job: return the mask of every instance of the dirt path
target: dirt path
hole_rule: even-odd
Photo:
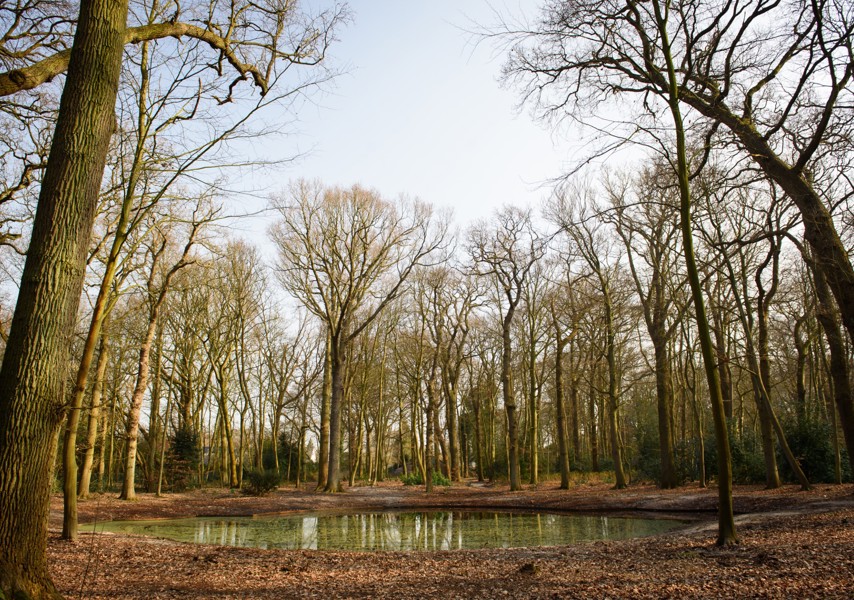
[[[685,488],[666,492],[651,486],[634,486],[618,492],[603,485],[585,485],[563,492],[551,484],[511,494],[505,487],[456,486],[430,494],[394,483],[373,487],[354,488],[338,495],[321,495],[305,490],[284,489],[262,498],[251,498],[217,489],[156,498],[143,494],[138,502],[121,502],[109,495],[80,503],[80,522],[210,515],[223,516],[300,511],[381,510],[401,508],[471,508],[536,509],[552,511],[643,511],[690,516],[698,523],[676,534],[618,542],[599,542],[562,547],[411,553],[374,553],[267,550],[194,545],[114,535],[83,536],[75,543],[59,541],[56,530],[61,514],[61,497],[52,499],[50,553],[55,582],[68,597],[103,598],[397,598],[681,598],[854,598],[854,486],[821,486],[807,493],[790,486],[776,491],[739,487],[734,495],[742,544],[724,549],[714,547],[716,491]]]

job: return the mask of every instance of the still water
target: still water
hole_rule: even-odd
[[[214,544],[243,547],[364,551],[427,551],[461,549],[551,546],[598,540],[615,540],[659,534],[683,525],[681,521],[607,516],[493,512],[393,512],[350,514],[304,514],[284,516],[201,518],[149,521],[103,522],[95,526],[96,531],[138,534],[200,544]]]

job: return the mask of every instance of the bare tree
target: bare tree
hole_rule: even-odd
[[[189,225],[189,231],[179,258],[167,268],[160,265],[161,260],[168,257],[169,234],[175,235],[176,226],[171,233],[165,227],[158,227],[159,235],[150,249],[151,261],[149,275],[146,285],[146,303],[148,310],[146,330],[139,349],[138,369],[127,422],[127,439],[125,473],[120,498],[127,500],[135,499],[135,469],[137,458],[137,446],[141,406],[147,389],[150,375],[150,353],[161,315],[162,307],[169,291],[172,280],[179,271],[192,263],[191,253],[197,241],[200,230],[212,220],[216,211],[210,210],[202,199]]]
[[[516,42],[506,69],[508,79],[516,78],[539,109],[560,119],[565,115],[581,120],[606,99],[620,96],[637,103],[631,117],[615,128],[613,122],[600,131],[612,131],[618,147],[633,137],[651,139],[668,158],[678,180],[682,244],[712,404],[718,451],[719,483],[719,545],[737,541],[732,513],[732,470],[726,420],[701,283],[694,254],[690,176],[705,164],[711,144],[707,143],[693,166],[686,145],[691,122],[683,117],[682,106],[692,107],[713,121],[705,136],[709,142],[721,125],[730,129],[770,177],[780,177],[780,185],[800,195],[802,210],[810,211],[811,242],[821,245],[840,276],[837,301],[849,298],[848,305],[854,307],[854,273],[824,205],[803,178],[803,170],[815,151],[825,130],[822,126],[812,148],[802,156],[804,163],[790,168],[770,147],[768,138],[758,132],[759,123],[752,111],[754,96],[777,77],[779,60],[772,60],[772,71],[749,88],[733,85],[754,72],[732,61],[752,57],[743,44],[756,51],[768,40],[760,24],[769,7],[761,1],[720,2],[710,9],[696,0],[674,5],[666,0],[656,0],[646,3],[584,0],[568,3],[549,0],[535,29],[513,35]],[[735,116],[728,108],[726,94],[744,92],[745,115]],[[658,125],[659,114],[670,114],[673,140]],[[771,52],[778,59],[785,59],[791,52]],[[802,38],[796,33],[793,49],[798,50]],[[851,331],[854,335],[854,312],[851,308]],[[791,10],[780,18],[792,19]]]
[[[68,68],[68,76],[61,100],[58,121],[41,190],[19,297],[0,376],[0,553],[0,589],[8,596],[19,592],[36,598],[56,595],[45,562],[47,493],[51,463],[55,452],[54,433],[64,417],[63,383],[70,345],[67,337],[72,330],[81,291],[86,256],[111,133],[115,126],[114,112],[124,43],[195,32],[220,54],[218,65],[238,76],[235,84],[248,75],[263,93],[280,70],[277,65],[300,63],[318,64],[325,56],[326,45],[331,39],[333,25],[342,17],[340,8],[310,24],[298,35],[305,22],[288,2],[281,10],[266,10],[258,4],[213,3],[201,26],[189,26],[176,20],[137,30],[128,27],[128,2],[82,1],[73,47],[0,75],[0,94],[5,95],[36,87]],[[260,14],[245,21],[253,26],[237,28],[233,39],[248,44],[246,57],[239,61],[234,45],[214,33],[219,17],[247,18],[256,8]],[[22,515],[16,507],[29,506]]]
[[[450,469],[450,478],[455,481],[460,481],[463,463],[462,454],[463,447],[460,443],[458,410],[458,392],[464,363],[468,358],[470,351],[468,340],[471,327],[469,321],[473,311],[479,303],[479,292],[475,283],[471,278],[455,272],[450,275],[454,285],[454,291],[445,320],[447,342],[442,358],[442,384],[446,408],[446,420],[449,439]]]
[[[47,532],[46,517],[51,467],[56,448],[55,435],[64,415],[63,387],[73,325],[82,287],[85,262],[97,196],[114,122],[114,112],[128,3],[94,0],[82,3],[68,80],[63,92],[59,118],[42,187],[16,309],[0,373],[0,590],[7,596],[18,594],[39,599],[58,596],[47,572],[46,556]]]
[[[684,284],[684,276],[677,271],[675,247],[679,237],[679,228],[672,218],[674,210],[674,190],[666,184],[660,186],[659,181],[667,182],[669,166],[659,164],[648,169],[636,179],[613,177],[607,182],[607,194],[614,209],[613,220],[616,232],[625,247],[629,267],[641,305],[644,322],[653,347],[658,415],[659,445],[661,456],[660,488],[671,489],[679,485],[675,462],[672,417],[672,407],[674,399],[669,347],[681,319],[680,310],[673,308],[677,292]],[[609,218],[612,213],[606,213],[604,218]]]
[[[511,491],[521,490],[516,402],[513,380],[511,332],[516,309],[522,299],[525,282],[534,265],[545,254],[546,240],[533,227],[531,211],[507,205],[495,214],[495,224],[482,223],[470,230],[468,236],[468,251],[474,262],[473,268],[478,275],[490,279],[498,289],[501,301],[502,361],[501,381],[504,405],[507,416],[510,487]]]
[[[262,350],[266,373],[270,380],[270,395],[271,437],[274,459],[274,469],[281,474],[278,456],[278,440],[281,429],[281,421],[286,407],[293,404],[295,397],[306,395],[323,365],[323,357],[326,353],[321,351],[321,358],[310,373],[303,372],[300,383],[298,377],[300,365],[312,364],[319,349],[324,351],[324,345],[318,338],[326,336],[321,333],[312,334],[309,321],[311,317],[303,313],[299,320],[295,334],[290,334],[277,322],[266,318],[263,324],[265,341]]]
[[[644,134],[662,134],[655,116],[671,107],[688,109],[682,122],[688,130],[695,126],[705,154],[716,140],[725,148],[732,140],[768,178],[778,184],[793,201],[802,215],[805,236],[826,276],[850,337],[854,340],[854,268],[833,222],[832,207],[852,193],[844,155],[850,152],[852,78],[854,71],[854,21],[846,3],[819,0],[796,5],[762,0],[662,2],[655,3],[583,0],[571,3],[548,0],[537,25],[529,31],[509,32],[515,44],[506,71],[508,78],[521,83],[527,97],[555,119],[569,117],[598,124],[618,146],[628,139],[644,139]],[[599,108],[615,97],[632,105],[631,118],[614,120]],[[835,186],[842,197],[828,195]],[[607,153],[613,144],[601,148]]]
[[[20,277],[19,257],[26,251],[27,236],[50,146],[50,135],[55,123],[61,84],[56,82],[26,92],[0,98],[0,248],[10,251],[11,264],[3,267],[18,273],[8,273],[7,277],[16,280]],[[71,46],[74,29],[74,4],[65,0],[22,0],[0,3],[0,71],[9,72],[46,58],[57,52],[68,52]]]
[[[628,482],[623,463],[621,444],[618,425],[619,421],[620,390],[617,360],[617,341],[619,258],[615,253],[609,236],[602,223],[592,219],[588,212],[592,202],[592,190],[582,186],[574,189],[563,188],[557,192],[548,210],[549,214],[567,236],[572,244],[572,253],[582,258],[598,285],[603,311],[603,322],[605,337],[605,355],[608,371],[607,397],[608,401],[607,416],[609,438],[615,473],[615,488],[620,489],[625,488]]]
[[[558,273],[560,277],[547,288],[545,302],[548,307],[555,345],[554,358],[554,404],[558,450],[558,462],[561,479],[560,489],[569,489],[570,477],[570,459],[569,422],[571,418],[576,438],[573,447],[577,461],[579,449],[577,437],[578,429],[577,398],[572,398],[573,393],[577,396],[577,385],[571,383],[570,408],[566,407],[566,394],[565,367],[570,366],[569,380],[576,376],[571,371],[574,366],[572,362],[564,360],[566,347],[579,335],[580,312],[576,297],[578,284],[583,280],[583,275],[572,274],[567,260],[562,257],[558,262]]]
[[[548,283],[545,260],[536,262],[529,273],[524,286],[519,336],[526,351],[522,354],[523,374],[526,389],[527,403],[526,444],[529,455],[529,483],[535,485],[539,484],[541,433],[540,414],[547,361],[545,360],[546,342],[549,327],[547,322],[546,305],[543,298],[546,293]]]
[[[402,202],[397,206],[381,198],[374,192],[357,187],[346,189],[325,188],[317,183],[300,182],[292,186],[289,196],[276,201],[281,220],[273,227],[271,234],[279,249],[278,273],[284,286],[315,315],[323,321],[329,332],[331,385],[328,481],[324,489],[328,492],[340,492],[340,461],[342,404],[348,347],[402,291],[404,284],[415,267],[435,260],[446,242],[446,224],[434,220],[428,207],[418,202]]]
[[[426,425],[425,464],[425,484],[427,492],[433,492],[433,478],[438,458],[434,451],[434,439],[438,435],[437,414],[440,408],[440,369],[447,344],[445,318],[452,302],[450,289],[451,277],[449,268],[444,267],[420,270],[415,279],[413,293],[414,303],[417,308],[422,330],[427,334],[427,353],[423,385],[425,388],[426,404],[424,408]]]
[[[776,196],[774,187],[770,191],[753,189],[746,183],[731,190],[725,188],[718,193],[731,197],[726,204],[729,210],[711,209],[706,234],[720,251],[721,269],[728,275],[729,287],[743,331],[744,351],[756,403],[766,469],[766,485],[769,489],[781,486],[777,467],[774,440],[775,435],[792,470],[804,489],[809,489],[810,484],[790,448],[771,402],[772,383],[769,350],[769,315],[771,303],[778,290],[780,277],[779,267],[782,242],[786,233],[795,223],[786,209],[786,203]],[[755,312],[751,306],[750,295],[755,295]],[[728,221],[730,240],[723,229]],[[768,247],[763,257],[761,250],[766,242]],[[764,277],[766,270],[770,270],[770,277]],[[714,192],[707,192],[706,196],[714,196]],[[753,274],[752,287],[750,280],[751,270]]]

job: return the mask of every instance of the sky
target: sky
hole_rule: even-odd
[[[459,0],[351,0],[353,19],[339,34],[340,41],[330,50],[334,63],[344,71],[321,97],[299,111],[299,138],[293,141],[307,154],[274,175],[269,187],[283,189],[290,180],[301,178],[319,179],[326,184],[347,186],[357,183],[377,190],[385,197],[394,198],[401,194],[417,197],[438,207],[452,207],[460,227],[489,214],[504,204],[535,205],[549,193],[543,184],[560,173],[568,161],[563,142],[530,115],[529,109],[518,110],[518,90],[502,89],[498,80],[504,57],[491,41],[480,42],[469,31],[496,23],[496,11],[509,16],[535,16],[541,0]]]

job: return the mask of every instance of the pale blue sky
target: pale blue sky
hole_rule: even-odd
[[[493,7],[505,14],[535,16],[540,0],[510,0],[506,3],[481,0],[352,0],[353,22],[340,32],[340,40],[332,50],[334,61],[346,71],[315,104],[301,109],[299,148],[309,150],[308,155],[275,176],[274,189],[297,177],[318,178],[329,184],[348,185],[359,183],[392,198],[401,193],[416,196],[435,205],[452,207],[461,226],[505,203],[536,204],[548,191],[540,186],[545,180],[559,175],[568,158],[566,147],[525,112],[516,111],[517,91],[501,89],[497,80],[504,57],[488,40],[478,45],[467,30],[496,23]]]

